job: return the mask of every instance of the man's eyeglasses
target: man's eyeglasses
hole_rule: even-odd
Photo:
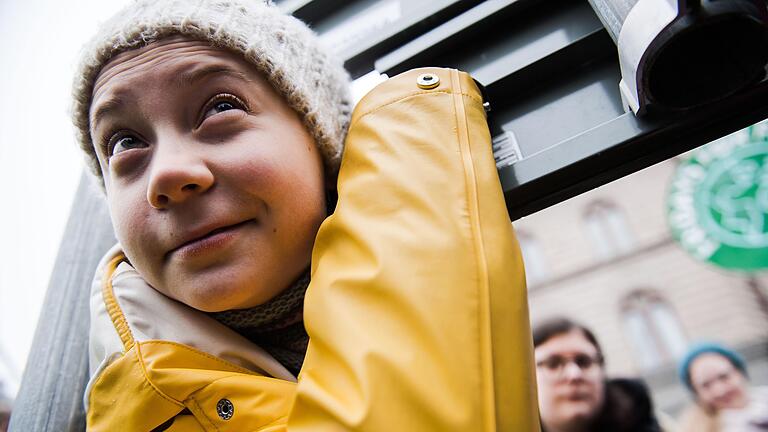
[[[603,358],[599,354],[594,356],[584,354],[580,354],[572,357],[566,357],[558,355],[554,355],[536,362],[536,366],[544,371],[549,375],[555,377],[561,376],[567,364],[573,363],[583,372],[591,372],[597,370],[603,363]]]

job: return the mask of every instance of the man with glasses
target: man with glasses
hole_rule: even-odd
[[[655,432],[663,431],[655,417],[651,400],[645,385],[639,381],[626,379],[606,379],[602,350],[594,335],[589,329],[566,318],[555,318],[539,324],[533,330],[540,410],[543,431],[550,432]]]

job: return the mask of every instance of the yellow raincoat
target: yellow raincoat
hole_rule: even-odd
[[[529,321],[522,260],[508,217],[493,157],[481,94],[470,76],[455,70],[430,68],[407,72],[382,83],[359,103],[353,114],[339,177],[339,201],[335,212],[320,227],[312,257],[311,280],[305,300],[305,323],[311,342],[298,380],[265,352],[199,312],[160,295],[146,285],[116,249],[109,253],[97,277],[92,303],[91,380],[86,393],[87,421],[89,431],[495,431],[534,432],[539,430]],[[418,80],[425,72],[433,75],[432,80]]]

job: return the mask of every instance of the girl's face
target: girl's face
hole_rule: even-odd
[[[604,372],[600,355],[596,348],[584,335],[580,330],[575,329],[550,338],[535,348],[534,354],[536,359],[538,391],[541,417],[544,424],[548,429],[560,429],[567,425],[586,428],[598,414],[604,403]]]
[[[154,288],[171,297],[205,312],[253,307],[267,301],[291,284],[309,264],[314,238],[326,214],[323,163],[314,141],[299,117],[250,64],[236,54],[182,37],[173,37],[113,57],[96,79],[90,114],[91,133],[105,181],[109,208],[117,237],[131,263]]]
[[[749,404],[746,378],[728,359],[717,353],[705,353],[695,358],[689,368],[691,383],[700,403],[709,409],[717,411],[724,409],[736,409],[743,408]]]

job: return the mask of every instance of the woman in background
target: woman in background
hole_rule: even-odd
[[[681,418],[681,432],[755,432],[768,431],[768,387],[755,387],[750,390],[746,364],[738,353],[719,344],[708,343],[699,345],[691,349],[681,362],[679,371],[681,380],[694,397],[695,403],[684,412]]]

